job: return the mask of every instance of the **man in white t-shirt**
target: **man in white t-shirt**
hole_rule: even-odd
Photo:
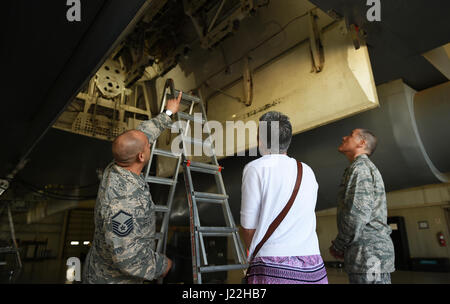
[[[302,163],[303,173],[301,184],[299,190],[291,208],[286,216],[261,248],[250,264],[247,273],[247,282],[251,284],[324,284],[328,283],[326,271],[320,253],[318,240],[316,232],[316,223],[315,210],[318,187],[314,173],[308,165]],[[257,245],[265,234],[269,226],[285,206],[293,192],[297,177],[297,161],[286,154],[292,138],[292,127],[288,117],[279,112],[271,112],[265,114],[261,117],[258,135],[259,149],[262,157],[247,164],[244,169],[242,183],[241,229],[250,258]]]

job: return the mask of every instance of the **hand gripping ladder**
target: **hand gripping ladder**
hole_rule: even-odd
[[[221,172],[223,168],[218,163],[211,137],[211,130],[207,122],[205,109],[201,98],[183,93],[182,100],[190,103],[189,112],[177,111],[177,116],[182,146],[182,157],[183,171],[189,208],[193,275],[193,284],[202,284],[202,273],[207,273],[233,270],[246,269],[248,266],[244,249],[228,203],[228,199],[223,181]],[[219,265],[209,265],[206,252],[204,237],[219,237],[232,237],[232,240],[235,264]],[[197,202],[222,205],[226,227],[207,227],[201,226]],[[194,190],[192,175],[192,171],[210,175],[214,175],[217,188],[219,193],[198,192]],[[210,151],[208,156],[211,160],[210,163],[202,161],[195,162],[189,159],[189,153],[187,147],[193,145],[197,145]],[[191,123],[201,124],[203,129],[209,136],[205,141],[201,138],[188,137],[189,129]],[[178,96],[179,91],[173,89],[173,96]],[[195,108],[201,108],[200,112],[193,113]]]

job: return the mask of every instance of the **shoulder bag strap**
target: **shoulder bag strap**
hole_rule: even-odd
[[[292,194],[287,204],[279,214],[274,220],[268,228],[268,229],[262,240],[258,244],[255,249],[252,255],[252,261],[263,245],[272,234],[282,221],[285,217],[293,204],[299,190],[301,184],[302,176],[302,166],[301,162],[297,161],[297,166],[298,170],[296,183]]]

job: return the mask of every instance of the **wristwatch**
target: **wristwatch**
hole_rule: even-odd
[[[165,111],[165,112],[170,118],[173,113],[171,112],[173,111],[168,110]]]

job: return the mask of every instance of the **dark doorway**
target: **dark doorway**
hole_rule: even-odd
[[[392,227],[392,232],[391,237],[394,245],[395,255],[395,266],[396,270],[410,270],[410,254],[408,241],[405,223],[404,217],[396,216],[394,217],[388,217],[388,224]]]

